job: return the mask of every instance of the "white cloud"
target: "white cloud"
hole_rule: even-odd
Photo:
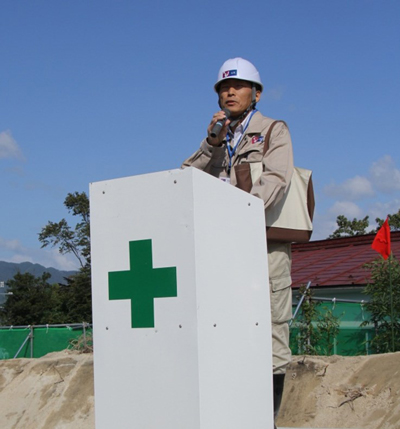
[[[314,231],[312,236],[312,240],[320,240],[325,239],[336,230],[338,226],[336,220],[339,215],[343,215],[351,221],[355,218],[362,219],[367,216],[369,216],[369,227],[367,228],[367,232],[374,230],[377,226],[375,220],[376,218],[385,219],[388,214],[393,214],[398,212],[400,208],[400,199],[395,199],[393,200],[384,202],[380,201],[375,201],[370,205],[364,206],[366,205],[360,206],[352,202],[344,201],[337,201],[328,209],[321,212],[316,212],[314,218]]]
[[[385,219],[388,214],[394,214],[398,212],[400,208],[400,199],[394,199],[394,200],[383,202],[376,202],[368,209],[368,213],[370,217],[370,227],[376,228],[377,224],[375,222],[375,218]]]
[[[365,217],[364,211],[356,204],[352,202],[346,201],[336,201],[333,205],[327,212],[329,216],[334,216],[335,221],[338,215],[343,215],[351,220],[355,218],[361,218]]]
[[[324,193],[329,196],[349,200],[359,200],[370,197],[374,196],[374,192],[373,187],[371,183],[366,177],[360,176],[356,176],[346,180],[341,184],[337,185],[333,183],[334,184],[327,185],[324,189]]]
[[[373,163],[369,171],[372,183],[377,190],[384,193],[390,193],[400,190],[400,170],[397,169],[393,160],[388,154],[377,161]]]
[[[353,202],[343,201],[337,201],[328,209],[321,213],[321,212],[316,211],[313,221],[313,231],[312,240],[323,240],[328,238],[338,227],[336,220],[339,215],[343,215],[350,220],[364,218],[366,215],[363,209]]]
[[[389,156],[384,156],[372,164],[368,172],[365,176],[359,175],[346,179],[340,184],[333,183],[326,186],[323,190],[324,195],[330,198],[322,198],[322,203],[325,207],[321,208],[317,201],[317,208],[322,210],[314,216],[314,227],[313,240],[319,240],[327,238],[337,227],[336,218],[340,215],[344,215],[348,220],[358,219],[362,219],[369,215],[369,226],[367,229],[368,232],[377,227],[375,220],[376,218],[385,219],[388,214],[393,214],[398,212],[400,208],[400,200],[398,196],[389,200],[391,193],[400,191],[400,170],[396,168],[394,160]],[[329,207],[326,207],[326,203],[333,200],[338,200]]]
[[[80,267],[79,263],[75,257],[70,254],[66,255],[61,255],[57,249],[50,249],[48,250],[40,249],[40,251],[43,255],[42,259],[43,261],[42,265],[49,267],[53,267],[58,269],[67,271],[74,270],[78,270]]]
[[[71,255],[62,255],[55,249],[30,248],[26,247],[18,240],[6,240],[0,237],[0,260],[17,263],[26,262],[37,263],[47,268],[52,267],[61,270],[66,270],[66,271],[79,269],[79,262]]]
[[[400,170],[396,168],[395,163],[391,156],[387,155],[372,163],[367,176],[362,176],[358,175],[348,179],[339,184],[332,183],[324,187],[324,194],[330,197],[351,201],[364,199],[376,196],[377,192],[382,193],[389,194],[400,190]]]
[[[11,133],[8,129],[7,131],[0,132],[0,159],[17,158],[15,159],[24,160],[24,157],[17,143],[13,137],[12,137]]]
[[[9,251],[17,252],[22,250],[23,248],[22,244],[17,240],[6,240],[0,237],[0,249],[3,249]]]
[[[328,238],[328,237],[337,227],[336,219],[337,215],[327,214],[322,215],[315,213],[313,221],[313,229],[312,240],[323,240]]]

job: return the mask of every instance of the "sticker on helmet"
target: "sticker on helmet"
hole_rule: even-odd
[[[237,76],[237,69],[232,70],[224,71],[222,75],[222,78],[226,78],[232,76]]]

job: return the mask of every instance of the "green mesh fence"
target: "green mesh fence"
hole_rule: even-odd
[[[45,355],[51,352],[60,351],[71,347],[80,339],[90,342],[92,330],[87,324],[76,324],[72,325],[29,327],[0,327],[0,359],[23,358],[37,358]]]
[[[87,324],[73,324],[75,325],[28,327],[0,327],[0,359],[23,358],[37,358],[51,352],[60,351],[71,347],[71,343],[86,335],[90,343],[92,330]],[[317,345],[322,354],[335,354],[349,356],[370,354],[369,343],[374,334],[374,328],[370,326],[360,327],[361,323],[367,318],[367,314],[362,304],[358,303],[331,302],[321,302],[317,309],[320,314],[332,310],[334,316],[338,317],[340,321],[340,327],[338,335],[329,342],[323,339]],[[294,322],[290,330],[290,346],[293,354],[304,354],[302,346],[298,338],[299,330]],[[296,319],[301,320],[301,309]]]
[[[374,335],[374,327],[370,326],[360,327],[361,323],[367,319],[368,315],[362,303],[355,303],[330,301],[328,302],[321,302],[317,308],[317,312],[321,315],[331,310],[334,316],[338,318],[340,322],[338,335],[328,341],[325,337],[313,346],[322,352],[318,354],[336,354],[346,356],[365,355],[370,354],[369,343]],[[299,355],[305,353],[299,338],[299,330],[296,326],[296,321],[294,321],[290,331],[290,346],[293,354]],[[301,321],[301,309],[296,319]],[[315,329],[318,323],[314,321],[313,325]]]

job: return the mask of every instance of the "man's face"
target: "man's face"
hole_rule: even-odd
[[[226,108],[230,110],[233,117],[237,117],[244,113],[246,109],[250,106],[252,99],[252,86],[250,82],[237,79],[229,79],[222,81],[219,87],[219,101],[221,109]],[[258,103],[260,96],[260,91],[256,91],[256,100]]]

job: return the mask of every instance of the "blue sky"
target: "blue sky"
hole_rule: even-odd
[[[265,88],[258,108],[264,114],[287,122],[291,131],[296,165],[312,169],[317,202],[314,239],[325,239],[336,227],[336,216],[343,214],[350,218],[369,216],[373,227],[376,216],[381,218],[400,209],[400,2],[383,0],[283,1],[165,1],[45,0],[2,0],[0,7],[2,22],[0,29],[0,260],[15,262],[29,261],[61,269],[77,268],[73,257],[63,257],[54,249],[40,249],[38,234],[48,221],[58,221],[65,217],[72,222],[62,203],[69,192],[88,191],[89,182],[178,168],[183,160],[198,148],[212,115],[217,109],[217,99],[213,89],[219,68],[226,59],[239,56],[254,62],[260,73]]]

